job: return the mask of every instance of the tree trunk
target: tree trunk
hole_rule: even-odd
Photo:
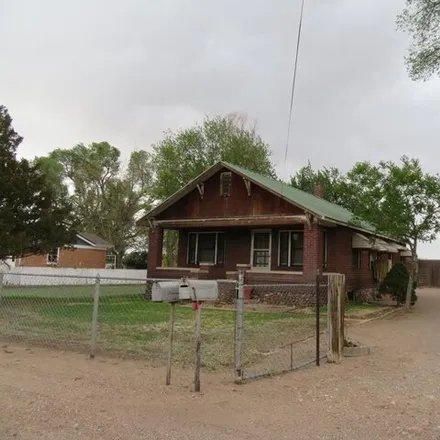
[[[415,244],[413,248],[412,246],[412,252],[411,261],[409,269],[409,279],[406,293],[406,297],[405,306],[409,309],[411,305],[413,285],[414,281],[417,281],[418,271],[418,266],[417,257],[416,246]]]

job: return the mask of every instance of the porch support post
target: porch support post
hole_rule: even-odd
[[[316,280],[316,276],[322,274],[323,260],[323,230],[319,225],[316,218],[313,218],[310,225],[304,225],[304,244],[303,267],[304,278],[308,281],[312,281]]]
[[[155,226],[149,229],[148,255],[148,278],[154,278],[156,271],[156,267],[161,267],[162,265],[163,236],[164,232],[163,228]]]

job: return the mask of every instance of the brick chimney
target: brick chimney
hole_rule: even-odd
[[[317,197],[318,197],[322,198],[324,195],[324,189],[322,185],[319,184],[314,187],[313,194]]]

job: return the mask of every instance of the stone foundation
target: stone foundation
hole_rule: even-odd
[[[353,300],[356,302],[370,302],[377,301],[376,294],[377,296],[377,289],[375,288],[368,288],[364,289],[360,289],[355,291],[353,295]]]
[[[252,303],[285,306],[294,306],[300,308],[312,307],[316,305],[316,300],[315,285],[309,284],[286,284],[260,285],[257,284],[253,285],[247,285],[244,287],[252,289],[251,296]],[[218,302],[223,303],[230,304],[234,303],[236,296],[236,282],[218,280],[219,295]],[[320,302],[321,306],[327,306],[327,285],[320,285]],[[151,301],[151,295],[153,280],[147,280],[144,298]]]
[[[226,282],[218,281],[219,297],[218,301],[222,303],[226,303],[229,304],[234,302],[236,297],[236,283],[234,282]]]
[[[316,295],[315,286],[311,285],[292,284],[290,285],[268,285],[260,286],[256,285],[252,286],[252,294],[251,298],[253,302],[273,305],[294,306],[300,308],[312,307],[316,305]],[[327,305],[327,286],[321,286],[319,295],[320,305],[324,306]]]

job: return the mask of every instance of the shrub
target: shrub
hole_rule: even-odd
[[[147,260],[148,256],[147,252],[143,251],[139,252],[137,251],[133,251],[125,256],[123,259],[123,265],[128,269],[147,269]]]
[[[409,280],[409,274],[408,270],[404,264],[400,263],[396,263],[391,269],[386,276],[384,280],[380,283],[379,290],[380,294],[388,294],[395,300],[398,306],[405,303],[406,297],[407,288]],[[417,300],[416,290],[417,284],[416,282],[413,282],[412,290],[411,303],[414,304]]]

